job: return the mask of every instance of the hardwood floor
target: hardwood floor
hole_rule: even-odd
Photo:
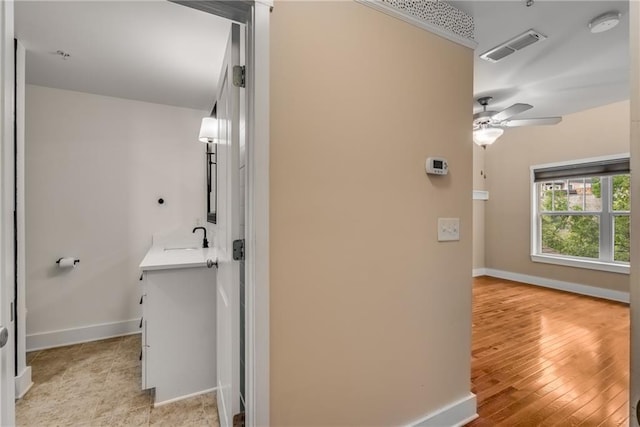
[[[489,426],[613,426],[628,425],[629,335],[629,305],[482,276],[474,281],[473,297],[472,391],[477,394],[479,418],[467,425],[472,427]]]

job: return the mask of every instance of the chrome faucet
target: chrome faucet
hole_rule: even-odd
[[[194,233],[199,229],[203,230],[204,234],[203,243],[203,248],[208,248],[208,241],[206,235],[207,232],[205,227],[199,226],[201,227],[195,227],[192,231],[192,233]]]

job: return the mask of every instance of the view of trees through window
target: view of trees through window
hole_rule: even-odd
[[[615,175],[610,177],[602,178],[598,177],[560,180],[540,183],[538,189],[541,224],[541,233],[542,253],[564,255],[587,258],[629,262],[630,225],[630,175]],[[609,240],[605,245],[601,244],[601,221],[610,221],[611,239],[604,235],[604,240]],[[607,191],[610,195],[610,204],[603,200],[603,185],[608,186]],[[608,254],[600,254],[603,249],[608,250]]]

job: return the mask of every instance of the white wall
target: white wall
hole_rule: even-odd
[[[41,346],[60,334],[47,334],[52,331],[121,322],[93,332],[127,330],[137,326],[139,315],[138,265],[151,243],[151,234],[182,226],[189,229],[205,219],[205,146],[197,141],[200,120],[206,112],[77,92],[27,85],[26,96],[26,211],[27,347]],[[82,260],[76,269],[67,272],[56,268],[55,260],[63,256],[74,256]],[[164,206],[157,203],[159,197],[165,198]]]

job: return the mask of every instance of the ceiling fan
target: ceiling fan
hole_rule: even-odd
[[[473,115],[473,136],[474,142],[484,148],[488,145],[493,144],[504,132],[504,128],[513,127],[548,125],[554,125],[561,122],[562,117],[554,117],[512,120],[510,118],[533,108],[531,104],[517,103],[501,111],[487,111],[487,107],[493,97],[481,97],[476,101],[483,106],[483,111]]]

